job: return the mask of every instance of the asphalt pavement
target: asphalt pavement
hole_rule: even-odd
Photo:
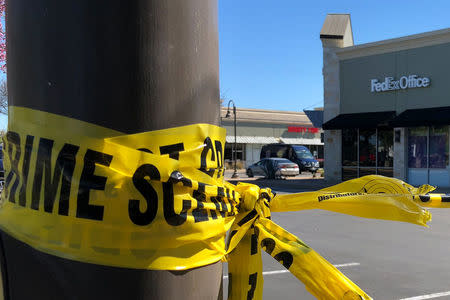
[[[404,300],[439,299],[450,299],[450,209],[431,209],[433,219],[428,228],[406,223],[364,219],[326,211],[312,210],[299,212],[273,213],[272,220],[300,238],[337,267],[354,282],[375,299],[400,299]],[[264,299],[316,299],[305,290],[304,285],[267,254],[263,253],[264,277]],[[327,185],[322,179],[305,179],[288,185],[279,183],[261,182],[265,186],[272,186],[277,193],[314,190]],[[225,300],[228,282],[225,277],[224,282]],[[228,272],[224,264],[224,275]]]

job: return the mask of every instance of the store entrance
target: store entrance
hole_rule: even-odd
[[[440,187],[446,187],[450,186],[449,165],[449,126],[417,127],[408,128],[408,183],[415,185],[428,184]]]
[[[342,129],[342,179],[343,181],[367,175],[377,174],[390,177],[393,177],[393,160],[394,156],[393,133],[393,128],[375,128],[371,129]]]

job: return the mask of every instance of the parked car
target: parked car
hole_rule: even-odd
[[[264,146],[263,146],[261,150],[260,159],[266,158],[270,158],[274,157],[283,158],[287,159],[295,163],[300,167],[300,171],[310,171],[314,175],[317,171],[319,167],[319,162],[316,160],[307,147],[298,145],[282,144],[269,144]]]
[[[291,176],[299,175],[299,169],[298,165],[294,163],[287,159],[281,158],[267,158],[259,161],[251,165],[247,169],[247,177],[259,176],[265,176],[266,178],[273,179]]]

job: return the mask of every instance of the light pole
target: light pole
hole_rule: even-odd
[[[219,125],[220,102],[217,15],[217,0],[141,0],[137,1],[109,0],[105,6],[102,1],[82,0],[51,1],[45,0],[7,0],[8,78],[9,105],[42,111],[87,122],[126,134],[142,132],[200,123]],[[107,299],[185,299],[222,299],[222,261],[205,266],[181,271],[155,270],[109,266],[73,260],[68,255],[64,258],[45,253],[15,238],[2,229],[0,233],[0,295],[5,288],[5,299],[61,299],[68,298],[88,300]],[[59,246],[74,247],[87,247],[92,237],[86,227],[77,226],[67,232],[67,239]],[[141,259],[155,260],[150,251],[144,253],[137,248],[114,252],[116,249],[91,247],[91,253],[110,255],[132,254]],[[86,181],[86,186],[97,188],[105,177],[94,175]],[[105,228],[105,238],[110,235],[120,241],[129,241],[124,234],[117,235]],[[80,136],[92,137],[93,132],[78,128],[74,131]],[[68,164],[54,165],[65,175]],[[53,238],[49,225],[45,230],[49,240]],[[181,114],[181,106],[189,108]],[[121,213],[128,214],[126,205]],[[24,192],[25,200],[32,196]],[[84,228],[78,234],[76,228]],[[43,132],[43,136],[52,137]],[[65,137],[70,142],[70,135]]]
[[[225,117],[225,118],[229,118],[230,116],[230,106],[231,102],[233,106],[234,124],[234,143],[233,148],[234,168],[234,172],[231,177],[232,178],[238,178],[237,169],[236,163],[237,159],[236,151],[237,147],[237,142],[236,123],[236,108],[235,103],[233,100],[229,100],[228,104],[227,113]]]

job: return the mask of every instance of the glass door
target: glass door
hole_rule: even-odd
[[[449,167],[449,126],[417,127],[408,129],[408,182],[413,185],[429,184],[444,187],[450,186]]]
[[[344,181],[358,177],[358,129],[343,129],[342,132],[342,180]]]
[[[408,131],[408,182],[412,185],[418,185],[428,183],[428,127],[417,127],[413,128],[409,128]]]
[[[449,186],[449,171],[448,167],[449,163],[449,126],[435,126],[429,128],[429,168],[428,173],[429,178],[428,183],[432,185],[439,186]]]
[[[394,134],[392,129],[387,129],[381,128],[377,130],[377,174],[389,177],[393,177],[393,169],[394,153],[393,136]]]
[[[377,138],[376,129],[359,129],[359,177],[376,174],[376,146]]]
[[[377,174],[389,177],[393,177],[393,160],[394,156],[393,129],[391,128],[363,129],[353,129],[342,129],[342,181],[373,174]]]

